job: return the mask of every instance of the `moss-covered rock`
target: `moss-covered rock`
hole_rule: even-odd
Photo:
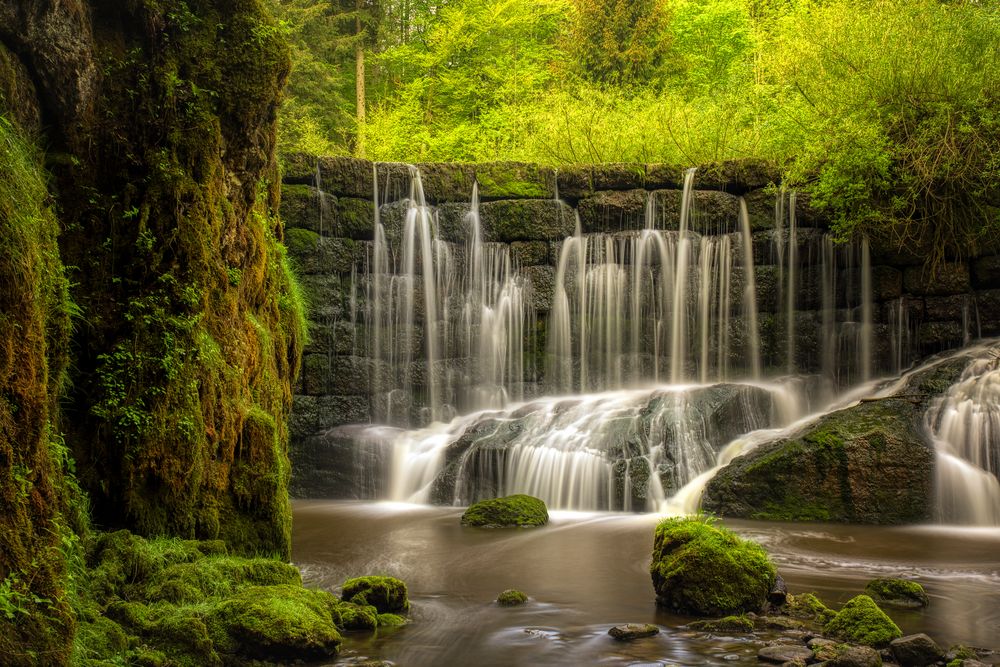
[[[824,627],[825,633],[845,641],[879,647],[887,646],[892,640],[901,636],[900,629],[878,606],[868,595],[859,595],[847,602],[844,606]]]
[[[795,436],[763,444],[719,471],[706,487],[701,507],[720,515],[782,521],[825,521],[876,524],[912,523],[929,519],[932,513],[932,486],[934,455],[923,425],[923,417],[932,400],[954,384],[972,359],[972,354],[959,353],[946,356],[908,376],[893,396],[869,399],[819,418]]]
[[[763,607],[776,578],[776,572],[766,552],[757,544],[743,539],[701,517],[669,518],[657,526],[654,537],[653,555],[650,570],[659,605],[684,614],[717,616],[758,610]]]
[[[493,528],[500,527],[528,527],[545,525],[548,521],[548,513],[544,502],[537,498],[522,494],[516,494],[510,496],[480,501],[470,506],[463,514],[461,519],[462,525]]]
[[[552,199],[555,194],[555,171],[533,164],[510,162],[478,163],[474,168],[475,178],[479,185],[479,194],[484,199],[502,199],[506,198],[527,199]]]
[[[242,655],[248,658],[276,660],[318,660],[334,657],[342,640],[330,613],[330,606],[336,602],[334,597],[322,591],[312,591],[291,585],[246,588],[238,595],[220,603],[207,614],[205,623],[217,651],[232,655]]]
[[[528,596],[521,591],[514,589],[509,589],[500,593],[497,597],[496,601],[499,606],[518,606],[528,602]]]
[[[400,580],[393,577],[383,576],[366,576],[345,580],[342,589],[342,599],[360,605],[371,605],[381,614],[387,613],[406,612],[409,608],[406,584]]]
[[[242,664],[250,660],[285,661],[316,660],[335,656],[342,631],[374,631],[377,627],[399,624],[393,614],[381,613],[376,604],[399,611],[405,604],[405,584],[390,578],[363,578],[364,585],[354,584],[354,602],[344,601],[329,592],[303,588],[297,568],[275,559],[230,557],[222,543],[163,538],[148,540],[124,531],[98,536],[90,549],[78,610],[82,624],[74,650],[74,662],[81,665],[100,664],[92,661],[109,660],[124,664],[156,664],[188,666]]]
[[[754,620],[745,614],[727,616],[719,619],[694,621],[687,626],[692,629],[716,633],[724,632],[733,633],[748,633],[754,631]]]
[[[921,584],[915,581],[891,578],[879,578],[869,582],[866,586],[865,592],[881,605],[886,605],[904,608],[919,608],[928,606],[929,599]]]
[[[563,203],[552,200],[513,199],[482,203],[480,211],[482,228],[484,239],[488,241],[504,241],[558,240],[573,235],[575,227],[575,217],[572,209]]]
[[[797,618],[815,621],[824,626],[828,622],[835,616],[836,612],[828,607],[813,593],[805,593],[803,594],[789,595],[784,609],[788,615]]]

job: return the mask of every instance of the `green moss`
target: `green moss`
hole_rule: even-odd
[[[496,601],[499,606],[517,606],[526,603],[528,600],[528,596],[524,593],[515,589],[508,589],[498,595]]]
[[[699,621],[692,622],[687,626],[692,629],[710,632],[725,632],[748,633],[753,631],[754,627],[754,623],[752,619],[745,615],[731,615],[720,619]]]
[[[68,285],[56,243],[59,226],[48,204],[47,176],[29,137],[6,116],[6,103],[0,100],[0,285],[0,381],[0,569],[0,664],[33,665],[42,660],[60,662],[67,660],[74,626],[68,599],[72,586],[66,562],[75,548],[73,530],[80,522],[72,503],[71,459],[67,454],[59,431],[58,404],[65,382],[70,316],[74,309],[67,295]],[[3,52],[0,56],[0,78],[5,69]]]
[[[813,593],[804,593],[806,594],[789,595],[786,604],[788,614],[794,617],[817,621],[821,624],[826,624],[835,616],[836,612],[829,608]]]
[[[302,584],[299,572],[294,566],[280,561],[260,558],[248,559],[228,557],[211,557],[188,563],[173,565],[164,569],[152,577],[146,589],[146,599],[164,600],[176,603],[194,603],[206,598],[230,595],[243,586],[254,585]]]
[[[485,527],[541,526],[548,522],[548,513],[544,503],[539,499],[523,494],[516,494],[510,496],[480,501],[470,506],[463,514],[461,519],[462,525]]]
[[[775,581],[776,572],[766,552],[756,543],[744,540],[724,528],[716,526],[703,517],[668,518],[655,529],[652,563],[650,569],[658,604],[681,613],[697,615],[726,615],[758,610],[762,608]]]
[[[877,603],[907,608],[926,607],[930,601],[921,584],[914,581],[890,578],[880,578],[871,581],[866,586],[865,590]]]
[[[378,614],[378,627],[394,627],[404,625],[409,621],[405,617],[395,614],[388,613],[390,614]]]
[[[343,631],[374,631],[379,625],[379,614],[377,609],[370,605],[362,605],[341,601],[331,607],[331,614],[335,624]]]
[[[321,591],[312,591],[291,585],[246,588],[236,596],[220,603],[206,614],[206,623],[213,643],[221,652],[258,659],[283,660],[291,659],[320,660],[335,656],[342,639],[331,617],[330,606],[335,603],[335,598]]]
[[[304,254],[313,251],[319,242],[320,237],[319,234],[310,230],[298,228],[285,230],[285,240],[288,250],[294,254]]]
[[[476,166],[475,178],[478,183],[481,196],[485,198],[550,198],[554,196],[554,174],[544,170],[536,165],[513,163],[489,163]]]
[[[901,636],[901,631],[896,625],[876,604],[868,595],[859,595],[852,599],[825,625],[824,632],[830,635],[846,641],[879,647],[887,645],[890,641]]]
[[[370,605],[376,608],[379,613],[385,613],[406,612],[409,608],[406,584],[400,580],[392,577],[382,576],[365,576],[345,581],[342,588],[342,599],[361,606]]]

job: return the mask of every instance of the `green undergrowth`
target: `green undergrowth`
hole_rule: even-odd
[[[234,556],[220,540],[201,541],[172,538],[145,539],[124,530],[95,536],[88,544],[76,603],[79,626],[71,663],[88,667],[141,664],[189,666],[243,664],[254,659],[264,664],[329,659],[336,655],[345,632],[366,631],[403,624],[406,619],[367,602],[356,595],[348,602],[326,591],[304,588],[298,568],[275,558]],[[399,612],[408,608],[404,583],[393,580],[392,609]]]
[[[658,604],[681,613],[697,615],[726,615],[761,610],[776,579],[776,571],[764,549],[754,542],[744,540],[705,517],[666,518],[655,530],[652,562],[650,570]]]

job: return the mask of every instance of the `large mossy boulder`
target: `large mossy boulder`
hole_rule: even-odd
[[[931,517],[934,453],[923,428],[923,417],[933,399],[948,389],[958,378],[971,359],[970,355],[953,355],[912,375],[890,396],[868,399],[820,418],[795,435],[767,443],[731,462],[707,484],[702,501],[702,509],[724,516],[781,521],[822,521],[871,524],[901,524],[925,521]]]
[[[463,513],[461,521],[463,525],[489,528],[506,527],[531,527],[545,525],[548,521],[548,513],[544,502],[537,498],[522,494],[516,494],[509,496],[481,501],[472,505]]]
[[[767,554],[758,544],[740,538],[730,531],[702,517],[683,517],[664,520],[656,527],[650,572],[659,605],[678,613],[708,616],[723,616],[761,610],[776,580],[776,571]]]
[[[887,646],[892,640],[902,636],[899,627],[878,606],[870,596],[859,595],[847,602],[844,606],[824,627],[824,633],[845,641],[877,647]]]

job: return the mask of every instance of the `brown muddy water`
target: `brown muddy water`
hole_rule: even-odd
[[[385,573],[407,582],[412,606],[409,625],[379,631],[377,635],[347,636],[337,665],[377,658],[402,666],[667,665],[757,665],[757,649],[778,635],[709,635],[681,627],[692,619],[657,610],[648,570],[656,515],[552,512],[549,526],[536,529],[491,530],[461,527],[461,509],[385,503],[298,501],[294,503],[293,557],[307,584],[335,591],[347,577]],[[959,643],[1000,649],[1000,529],[971,529],[940,526],[884,527],[725,521],[727,527],[766,546],[792,593],[815,592],[833,608],[864,590],[865,582],[877,576],[911,577],[923,584],[932,601],[926,610],[889,613],[905,633],[926,632],[944,646]],[[661,634],[630,643],[618,643],[606,634],[611,626],[627,622],[659,624]],[[492,600],[508,587],[523,590],[531,600],[525,606],[501,609]]]

